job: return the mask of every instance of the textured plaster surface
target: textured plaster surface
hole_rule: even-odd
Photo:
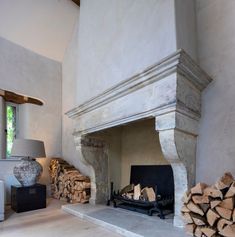
[[[176,50],[174,1],[170,0],[148,0],[147,5],[145,1],[134,1],[132,0],[122,1],[99,0],[101,1],[83,1],[80,8],[79,45],[79,52],[78,56],[79,60],[77,81],[77,93],[76,97],[77,105],[100,93],[128,77],[168,55]]]
[[[62,157],[66,160],[71,164],[78,168],[83,174],[87,175],[92,171],[85,169],[83,164],[78,158],[79,155],[76,149],[73,137],[74,126],[74,122],[65,115],[65,113],[76,105],[76,98],[77,92],[76,88],[77,66],[79,61],[78,58],[78,41],[79,19],[79,15],[78,13],[76,24],[70,41],[67,48],[63,59],[62,68],[62,79],[63,77],[62,84]]]
[[[19,1],[11,0],[0,0],[0,36],[10,41],[22,46],[39,54],[61,62],[63,58],[64,52],[70,39],[79,9],[79,7],[71,1],[65,0],[42,0],[38,1],[24,0]]]
[[[197,0],[197,22],[199,62],[202,68],[206,70],[214,79],[213,83],[204,91],[202,99],[202,113],[197,150],[197,181],[212,183],[225,172],[229,170],[235,176],[235,148],[234,144],[235,138],[235,107],[234,103],[235,85],[234,81],[235,75],[234,65],[235,59],[235,1],[231,0],[226,1],[216,0],[206,0],[208,1]]]
[[[45,144],[46,153],[47,157],[60,156],[61,154],[61,73],[61,64],[58,62],[44,57],[34,53],[22,47],[12,43],[0,37],[0,88],[42,99],[44,103],[43,107],[30,104],[19,106],[20,114],[19,122],[20,128],[19,137],[34,139],[43,140]],[[10,185],[15,183],[14,179],[12,176],[13,167],[17,163],[13,161],[1,161],[0,178],[5,179],[7,188],[8,190]],[[45,183],[49,183],[48,169],[45,168],[40,182]],[[45,159],[41,161],[46,168],[50,160],[49,159]]]
[[[196,20],[196,16],[195,1],[193,0],[174,0],[175,4],[175,20],[176,34],[177,48],[184,48],[193,59],[197,60],[197,41]]]

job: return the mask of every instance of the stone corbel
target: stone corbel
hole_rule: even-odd
[[[174,177],[175,193],[175,208],[174,225],[180,227],[184,226],[181,215],[182,200],[183,194],[194,184],[195,180],[195,167],[196,153],[197,131],[198,121],[194,118],[188,116],[178,112],[172,112],[162,115],[156,116],[156,129],[159,133],[160,144],[164,156],[167,161],[171,164],[173,172]]]
[[[91,182],[91,195],[89,203],[93,204],[104,203],[108,198],[108,158],[106,148],[104,142],[96,138],[78,134],[75,134],[75,143],[78,153],[80,161],[87,167],[87,172],[89,175]]]

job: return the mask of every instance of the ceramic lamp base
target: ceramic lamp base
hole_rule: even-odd
[[[13,171],[14,175],[21,185],[26,187],[29,186],[36,184],[40,177],[42,173],[43,169],[41,165],[34,159],[30,158],[22,158],[21,162],[15,166]]]

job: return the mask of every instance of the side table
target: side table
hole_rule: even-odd
[[[35,184],[35,185],[27,187],[19,186],[11,186],[11,207],[16,213],[22,212],[39,209],[44,208],[46,208],[46,185],[39,184]]]

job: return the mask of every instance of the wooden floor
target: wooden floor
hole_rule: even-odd
[[[86,221],[74,216],[67,213],[61,210],[61,205],[65,203],[63,203],[53,199],[49,199],[47,208],[28,212],[20,213],[14,213],[9,207],[6,214],[6,220],[0,223],[0,237],[65,237],[75,236],[84,237],[89,237],[93,236],[98,237],[104,236],[115,237],[121,236],[94,224]]]

